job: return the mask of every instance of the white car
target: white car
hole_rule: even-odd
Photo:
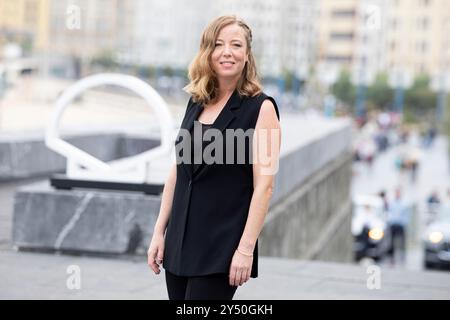
[[[353,198],[353,209],[352,224],[351,228],[354,241],[353,249],[355,260],[358,261],[362,258],[369,257],[377,261],[385,256],[389,251],[391,244],[390,230],[387,221],[387,216],[384,210],[382,199],[375,195],[358,195]]]
[[[426,228],[423,238],[425,251],[424,258],[424,264],[425,268],[430,268],[445,266],[450,266],[450,203],[437,209],[436,215]]]

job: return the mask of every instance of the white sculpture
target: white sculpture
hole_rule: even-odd
[[[126,75],[105,73],[86,77],[65,90],[56,103],[56,109],[51,118],[49,126],[46,131],[45,144],[51,149],[67,158],[67,164],[66,173],[68,178],[73,179],[119,182],[142,183],[164,183],[164,175],[160,172],[150,172],[150,165],[156,162],[165,165],[169,163],[168,159],[173,148],[174,128],[172,118],[166,104],[162,98],[150,85],[135,77]],[[59,132],[59,122],[66,107],[79,95],[85,90],[102,85],[115,85],[127,88],[143,98],[149,105],[153,107],[161,128],[161,145],[138,155],[107,162],[102,161],[84,151],[61,139]]]

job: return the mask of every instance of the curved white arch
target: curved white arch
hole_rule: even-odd
[[[172,118],[165,102],[159,94],[149,85],[143,81],[135,77],[127,75],[108,73],[89,76],[82,79],[66,89],[56,102],[56,109],[51,118],[45,136],[45,143],[51,149],[67,158],[67,174],[69,178],[78,178],[108,181],[135,182],[145,182],[148,174],[148,165],[151,161],[164,156],[169,156],[173,143],[173,130],[174,128]],[[59,124],[64,111],[74,99],[86,90],[103,85],[115,85],[129,89],[144,99],[154,110],[160,125],[161,131],[161,145],[145,152],[134,156],[113,161],[106,163],[65,141],[60,138],[59,131]]]

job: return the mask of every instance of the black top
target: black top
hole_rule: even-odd
[[[204,164],[203,157],[201,157],[202,161],[202,163],[195,163],[194,160],[194,156],[195,152],[200,152],[200,154],[203,154],[203,151],[206,146],[211,142],[209,141],[205,141],[204,142],[203,137],[208,129],[212,127],[213,124],[205,124],[199,121],[195,121],[201,126],[202,130],[201,138],[202,142],[200,150],[196,150],[194,143],[194,139],[190,140],[192,141],[191,148],[192,152],[192,156],[191,158],[193,166],[192,167],[193,171],[194,171],[201,166],[200,165]],[[193,127],[191,131],[192,136],[193,138],[194,127]]]
[[[239,244],[247,219],[254,188],[253,183],[253,164],[250,160],[252,153],[251,142],[253,130],[249,130],[250,136],[244,140],[245,163],[228,162],[194,166],[190,163],[183,163],[183,151],[190,147],[185,140],[185,131],[190,132],[203,109],[200,103],[193,102],[192,97],[188,104],[175,144],[177,161],[176,180],[171,211],[165,236],[165,246],[163,260],[163,268],[177,276],[199,276],[217,273],[229,273],[232,258]],[[240,96],[237,90],[235,90],[211,127],[222,132],[218,139],[222,140],[224,159],[227,159],[227,139],[235,139],[226,134],[226,129],[236,130],[241,129],[245,131],[255,128],[261,106],[265,99],[270,99],[274,105],[279,119],[279,112],[274,99],[262,93],[253,97]],[[253,262],[250,277],[255,278],[258,274],[258,241],[253,252]],[[236,158],[238,148],[236,144],[233,151]],[[228,157],[233,158],[229,149]]]

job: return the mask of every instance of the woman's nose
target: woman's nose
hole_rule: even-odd
[[[230,46],[225,45],[224,48],[223,55],[229,55],[227,56],[231,55],[231,51],[229,47]]]

